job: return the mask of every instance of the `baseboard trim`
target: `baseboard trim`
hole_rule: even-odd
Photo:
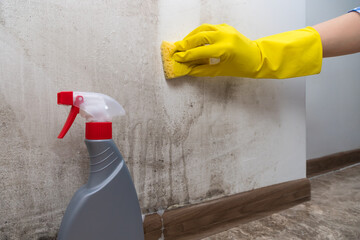
[[[319,175],[336,170],[352,165],[358,163],[360,163],[360,149],[356,149],[350,151],[342,152],[318,158],[307,160],[306,164],[307,172],[307,178]]]
[[[145,240],[158,240],[163,233],[165,239],[179,240],[188,239],[200,239],[228,229],[240,224],[264,217],[273,213],[286,209],[303,202],[310,200],[311,191],[310,190],[310,183],[308,179],[304,178],[253,190],[198,204],[188,206],[172,210],[168,210],[161,216],[157,214],[153,214],[145,216],[144,226]]]

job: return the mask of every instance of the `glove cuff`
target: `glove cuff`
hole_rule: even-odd
[[[307,27],[305,28],[282,33],[262,38],[255,40],[261,52],[261,62],[254,77],[257,78],[278,78],[278,79],[304,76],[316,74],[321,72],[323,53],[321,39],[319,34],[313,27]]]

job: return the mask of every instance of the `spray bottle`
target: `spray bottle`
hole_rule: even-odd
[[[76,92],[59,92],[57,95],[58,104],[68,105],[72,106],[66,122],[58,138],[63,138],[71,126],[78,114],[86,118],[86,137],[85,141],[90,157],[90,174],[87,183],[78,190],[69,203],[62,221],[58,235],[58,240],[144,240],[141,210],[134,185],[127,167],[123,158],[112,139],[112,117],[126,114],[121,105],[109,96],[98,93]]]

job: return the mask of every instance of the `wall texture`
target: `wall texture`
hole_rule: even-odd
[[[324,59],[321,74],[307,78],[306,94],[307,136],[307,159],[317,158],[335,153],[360,148],[360,85],[359,76],[360,54],[351,55]],[[345,0],[341,1],[331,0],[320,0],[316,1],[306,0],[306,19],[307,25],[313,25],[336,17],[344,14],[355,7],[360,6],[359,0]],[[318,11],[324,6],[326,6],[326,11]]]
[[[203,201],[282,182],[305,177],[305,83],[303,78],[287,80],[257,80],[234,78],[195,78],[187,77],[165,82],[162,70],[159,48],[161,40],[176,41],[202,23],[229,23],[251,39],[305,26],[305,2],[301,0],[294,1],[278,0],[269,2],[265,0],[213,1],[175,0],[171,1],[113,0],[91,0],[87,1],[59,0],[2,0],[0,4],[0,182],[0,239],[35,239],[56,234],[64,211],[73,193],[86,182],[89,168],[86,149],[84,143],[84,119],[77,119],[67,136],[62,141],[56,138],[70,109],[56,104],[57,91],[70,90],[101,92],[117,99],[128,113],[125,117],[114,119],[114,139],[121,150],[135,182],[143,213],[150,213],[159,210]]]

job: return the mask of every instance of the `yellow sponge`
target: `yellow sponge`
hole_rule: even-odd
[[[170,79],[183,76],[188,74],[191,70],[191,68],[188,64],[176,62],[172,57],[173,55],[176,51],[176,47],[173,43],[165,41],[163,41],[161,45],[161,53],[163,65],[163,68],[166,79]]]

